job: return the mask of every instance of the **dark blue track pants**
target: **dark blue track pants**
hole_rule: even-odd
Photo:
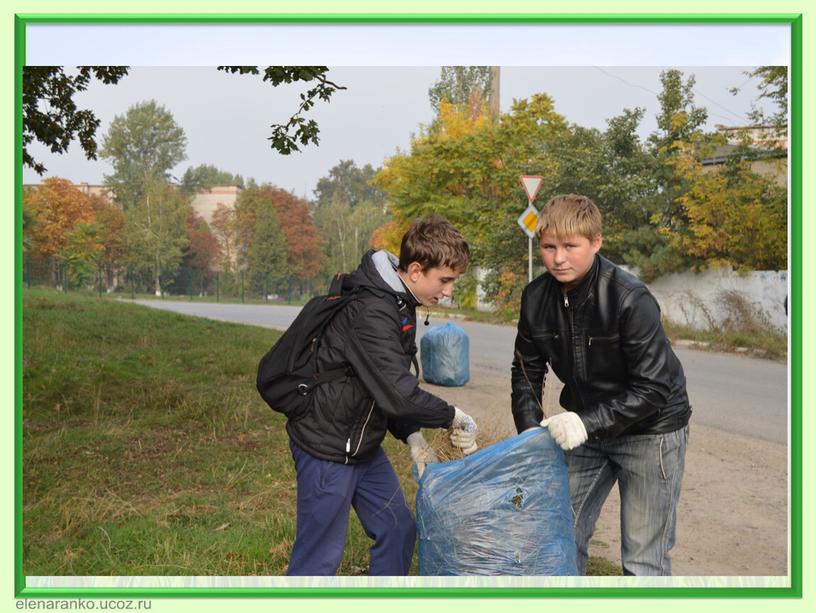
[[[309,454],[290,440],[290,445],[297,473],[297,529],[287,574],[298,576],[333,575],[341,563],[347,532],[350,508],[353,507],[366,533],[375,542],[370,550],[369,575],[406,575],[410,568],[416,537],[415,521],[408,507],[397,477],[384,451],[380,448],[369,462],[349,465],[321,460]]]

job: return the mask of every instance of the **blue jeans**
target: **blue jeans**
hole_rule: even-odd
[[[605,440],[588,442],[566,454],[576,538],[578,570],[581,575],[585,574],[588,557],[588,545],[603,505],[613,486],[617,481],[621,500],[621,558],[624,575],[671,575],[671,559],[669,553],[676,541],[676,510],[679,497],[688,437],[688,425],[674,432],[651,435],[631,435]]]
[[[290,447],[297,471],[297,527],[287,575],[302,576],[333,575],[341,563],[346,539],[350,508],[354,508],[366,533],[375,542],[370,550],[369,575],[406,575],[410,569],[416,538],[415,522],[406,502],[397,477],[384,451],[380,448],[371,460],[357,464],[345,465],[316,458],[290,440]]]

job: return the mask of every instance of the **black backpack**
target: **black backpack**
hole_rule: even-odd
[[[354,376],[353,370],[348,366],[321,372],[318,371],[316,357],[324,331],[335,316],[360,294],[358,289],[347,291],[343,287],[344,275],[338,275],[333,279],[328,295],[313,297],[303,308],[283,335],[261,359],[257,373],[256,386],[264,401],[274,410],[290,417],[302,414],[308,407],[311,391],[318,385],[343,377]]]

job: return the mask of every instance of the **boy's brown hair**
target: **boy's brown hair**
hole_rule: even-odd
[[[432,215],[426,218],[416,220],[412,222],[402,239],[399,258],[399,269],[405,272],[411,262],[418,262],[424,271],[430,268],[442,267],[446,266],[460,273],[467,269],[470,257],[470,251],[467,243],[457,229],[446,219],[438,215]]]
[[[601,233],[602,221],[601,213],[595,203],[588,197],[576,194],[556,195],[541,210],[536,231],[539,238],[544,231],[550,231],[557,237],[562,239],[569,236],[580,235],[592,240]]]

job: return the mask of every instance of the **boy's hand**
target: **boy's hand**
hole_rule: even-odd
[[[421,477],[427,463],[434,463],[439,461],[434,451],[424,438],[421,432],[414,432],[405,439],[409,446],[412,459],[417,466],[418,476]]]
[[[451,443],[462,451],[466,456],[474,452],[479,448],[475,441],[476,433],[458,429],[452,429],[450,432]]]
[[[455,415],[451,425],[452,430],[450,434],[451,443],[462,450],[465,455],[475,452],[479,448],[475,442],[477,427],[475,421],[468,415],[455,406]]]
[[[579,446],[587,440],[588,436],[584,424],[578,415],[573,412],[563,412],[543,420],[540,424],[543,427],[548,427],[551,435],[563,450],[570,450]]]
[[[475,421],[467,414],[456,407],[454,407],[455,411],[454,417],[450,426],[451,428],[464,430],[470,432],[475,432],[477,428]]]

